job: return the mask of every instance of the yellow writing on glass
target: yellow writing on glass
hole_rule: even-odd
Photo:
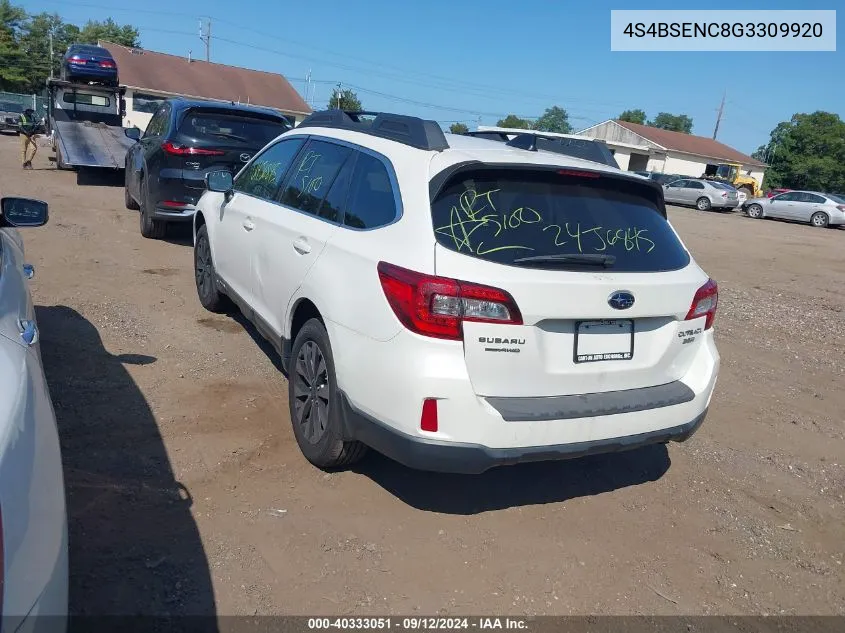
[[[545,224],[541,213],[533,208],[524,206],[505,212],[500,212],[496,207],[492,196],[500,190],[494,189],[481,194],[472,189],[466,189],[459,197],[456,205],[450,208],[448,224],[435,228],[435,232],[450,239],[458,252],[466,251],[479,255],[505,250],[537,250],[518,242],[522,234],[517,229],[529,225],[539,225],[544,233],[548,231],[555,246],[560,247],[569,244],[580,253],[605,251],[609,248],[650,253],[657,245],[647,236],[648,230],[635,227],[609,228],[599,225],[583,225],[579,223]],[[485,247],[484,237],[488,240],[503,237],[509,232],[513,236],[505,242]]]

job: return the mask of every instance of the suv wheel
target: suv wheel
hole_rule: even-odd
[[[148,193],[145,189],[145,182],[142,180],[139,187],[141,194],[140,209],[139,218],[141,235],[146,238],[155,239],[161,239],[165,237],[167,228],[166,223],[152,218]]]
[[[356,441],[344,441],[340,402],[329,338],[324,326],[318,319],[312,319],[305,323],[297,335],[293,344],[288,378],[290,414],[294,435],[301,451],[308,461],[319,468],[334,468],[347,466],[359,460],[366,453],[366,446]]]
[[[200,303],[206,310],[217,313],[225,313],[230,306],[226,296],[218,290],[216,272],[214,267],[207,230],[207,226],[202,225],[197,232],[196,243],[194,249],[194,263],[196,287]]]
[[[711,207],[711,203],[709,199],[705,197],[702,197],[697,200],[696,205],[697,209],[703,211],[708,211]]]
[[[125,183],[124,187],[125,203],[126,208],[130,210],[139,210],[139,206],[137,202],[133,199],[129,192],[128,184],[127,180],[129,176],[125,176]],[[125,171],[129,172],[128,171],[128,166]]]

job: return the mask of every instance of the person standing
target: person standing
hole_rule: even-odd
[[[32,169],[32,161],[35,157],[37,153],[37,125],[34,112],[31,108],[27,108],[20,116],[21,144],[21,151],[22,167],[25,169]],[[30,147],[32,148],[31,156],[28,156]]]

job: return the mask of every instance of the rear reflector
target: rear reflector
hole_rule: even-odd
[[[200,148],[189,147],[175,144],[170,141],[165,141],[161,146],[162,150],[171,155],[193,155],[220,156],[225,155],[225,152],[220,150],[212,150]]]
[[[716,312],[718,300],[718,288],[717,284],[713,279],[709,279],[703,286],[698,289],[693,299],[691,307],[686,317],[686,320],[696,319],[706,315],[705,330],[712,327]]]
[[[161,206],[173,208],[182,208],[188,205],[187,203],[178,201],[170,200],[166,200],[159,203]]]
[[[419,273],[381,261],[378,265],[379,278],[386,297],[396,316],[405,327],[418,334],[442,339],[463,340],[462,323],[466,321],[522,325],[522,316],[513,298],[506,291],[487,286]]]
[[[438,421],[437,400],[430,398],[424,400],[422,410],[420,426],[421,430],[431,432],[438,432]]]

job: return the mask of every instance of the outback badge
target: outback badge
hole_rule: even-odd
[[[633,306],[635,300],[633,294],[627,291],[616,291],[609,296],[608,303],[611,307],[618,310],[624,310]]]

